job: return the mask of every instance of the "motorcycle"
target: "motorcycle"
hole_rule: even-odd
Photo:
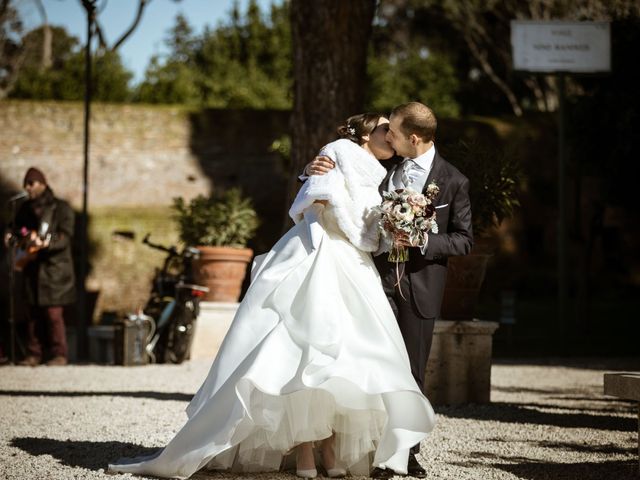
[[[150,296],[143,310],[144,315],[150,318],[152,325],[149,333],[149,337],[145,350],[152,363],[180,363],[189,358],[195,327],[195,322],[199,313],[199,303],[202,297],[210,290],[206,287],[195,284],[193,276],[192,260],[199,258],[200,253],[195,247],[186,246],[180,253],[175,246],[168,247],[153,243],[149,239],[151,234],[147,234],[142,242],[149,247],[166,253],[162,268],[156,270],[152,283]]]

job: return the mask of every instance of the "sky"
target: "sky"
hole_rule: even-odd
[[[173,25],[177,13],[183,13],[196,33],[201,33],[206,25],[214,27],[219,23],[227,20],[234,0],[182,0],[178,3],[171,0],[150,0],[145,10],[141,21],[136,30],[118,50],[126,67],[134,73],[134,83],[141,81],[150,59],[153,55],[167,52],[164,42],[168,31]],[[137,8],[138,0],[98,0],[97,4],[100,8],[104,7],[99,18],[108,43],[113,43],[132,24]],[[81,39],[82,43],[86,43],[86,16],[80,0],[42,0],[51,25],[62,26],[73,35]],[[16,4],[25,23],[25,29],[29,30],[43,24],[34,0],[16,0]],[[272,3],[281,4],[283,0],[257,0],[264,13]],[[245,12],[249,0],[238,0],[241,12]]]

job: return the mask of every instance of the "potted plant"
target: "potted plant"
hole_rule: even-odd
[[[199,195],[187,203],[181,198],[175,198],[173,203],[174,217],[178,224],[180,238],[185,244],[195,246],[200,252],[200,258],[194,261],[194,275],[197,281],[210,289],[204,300],[222,302],[238,302],[248,263],[252,260],[253,251],[245,246],[254,235],[258,225],[257,215],[249,198],[243,196],[239,189],[235,188],[224,191],[216,192],[210,196]]]
[[[479,292],[485,277],[487,265],[494,250],[491,240],[491,235],[504,219],[510,217],[519,205],[517,180],[521,172],[518,157],[508,154],[495,146],[489,147],[478,142],[460,141],[448,148],[444,148],[443,156],[460,170],[470,181],[470,194],[474,240],[474,247],[469,255],[450,258],[441,314],[442,318],[448,320],[469,320],[473,318]]]

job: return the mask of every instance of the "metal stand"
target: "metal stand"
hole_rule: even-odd
[[[559,99],[558,118],[559,139],[558,146],[558,257],[558,324],[561,329],[561,333],[564,338],[567,334],[568,323],[566,318],[567,302],[567,287],[568,283],[567,274],[567,234],[566,230],[567,216],[566,199],[565,194],[566,172],[565,137],[565,75],[563,71],[557,74]]]
[[[12,240],[9,247],[10,251],[9,262],[9,316],[8,321],[10,329],[10,360],[12,364],[15,364],[15,349],[16,337],[15,314],[15,274],[13,266],[15,261],[15,242]]]
[[[90,127],[92,92],[92,68],[91,45],[96,12],[96,0],[81,0],[87,14],[87,39],[85,49],[85,87],[84,110],[84,141],[83,150],[84,156],[82,193],[82,210],[80,226],[80,242],[79,291],[78,345],[78,357],[82,359],[88,359],[88,340],[87,330],[91,319],[87,319],[87,308],[88,302],[87,298],[86,283],[88,256],[88,201],[89,167]]]
[[[14,232],[15,228],[16,210],[16,203],[20,198],[24,198],[24,196],[18,195],[8,200],[11,206],[11,219],[10,230],[12,235],[8,245],[9,249],[9,316],[8,321],[10,329],[10,360],[12,364],[16,364],[15,353],[16,340],[15,301],[15,273],[14,269],[16,248],[16,244]]]

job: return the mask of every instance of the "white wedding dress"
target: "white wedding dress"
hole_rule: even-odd
[[[113,472],[130,472],[172,478],[187,478],[200,469],[228,469],[245,472],[280,470],[284,455],[301,442],[320,440],[336,434],[335,451],[338,465],[356,474],[367,475],[372,465],[406,473],[409,449],[426,437],[435,424],[435,414],[411,375],[408,357],[396,320],[386,298],[369,252],[378,249],[377,217],[369,210],[380,202],[377,189],[385,172],[372,155],[346,139],[329,144],[323,151],[336,161],[337,166],[329,175],[311,178],[304,184],[289,213],[298,223],[277,242],[270,252],[257,258],[251,283],[207,377],[187,409],[188,420],[166,447],[150,457],[120,460],[108,468]],[[314,201],[328,200],[326,209]]]

